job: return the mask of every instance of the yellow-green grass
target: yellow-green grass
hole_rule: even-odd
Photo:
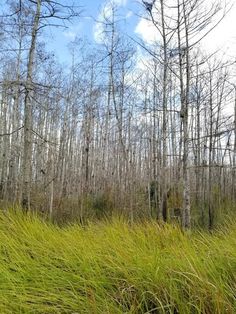
[[[184,234],[176,227],[168,225],[159,226],[155,223],[142,223],[131,226],[121,220],[88,225],[84,228],[76,225],[62,228],[44,222],[38,218],[17,213],[1,214],[0,215],[0,313],[43,313],[105,313],[179,313],[183,314],[202,313],[213,314],[236,313],[236,223],[233,222],[212,234],[204,233]]]

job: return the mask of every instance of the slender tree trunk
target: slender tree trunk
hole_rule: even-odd
[[[22,206],[26,211],[30,210],[30,198],[31,186],[32,148],[32,91],[32,87],[33,77],[32,79],[34,64],[34,59],[36,47],[38,29],[39,25],[41,8],[41,0],[37,0],[37,5],[33,25],[30,48],[29,52],[27,68],[27,72],[26,91],[24,103],[24,146],[23,159],[22,174],[23,178],[22,199]]]
[[[163,149],[162,164],[162,199],[162,214],[164,221],[168,221],[169,219],[168,207],[167,202],[167,80],[168,68],[167,45],[166,30],[165,23],[165,19],[164,4],[163,0],[160,1],[161,5],[162,29],[163,51],[164,55],[163,78],[163,87],[162,94],[163,92],[162,101],[163,119],[162,124],[163,144],[162,151]]]
[[[185,55],[186,82],[185,86],[185,90],[182,109],[183,131],[183,214],[184,212],[182,224],[185,229],[189,229],[191,224],[190,219],[191,219],[190,212],[190,183],[189,179],[188,158],[189,148],[188,123],[189,99],[190,77],[190,73],[189,52],[188,29],[188,23],[186,13],[185,3],[183,0],[183,13],[184,17],[185,37],[185,48],[181,47],[181,54],[184,53]]]

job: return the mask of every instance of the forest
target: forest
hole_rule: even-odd
[[[2,0],[0,4],[0,258],[1,313],[152,313],[207,314],[236,313],[236,218],[236,59],[219,50],[208,49],[206,44],[208,39],[227,18],[235,4],[229,0],[120,0],[96,1],[86,4],[101,11],[96,17],[88,14],[85,0]],[[70,28],[80,22],[93,24],[94,38],[70,34]],[[59,59],[60,52],[56,42],[65,32],[71,39],[67,46],[66,62]],[[142,36],[137,32],[130,32],[127,21],[131,16],[147,26]],[[126,15],[122,8],[126,5],[133,6]]]

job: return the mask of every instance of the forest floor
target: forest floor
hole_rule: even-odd
[[[204,232],[183,233],[176,227],[168,225],[159,226],[155,223],[143,223],[132,226],[120,220],[93,224],[83,227],[73,225],[62,228],[49,224],[35,217],[26,217],[21,214],[1,213],[0,218],[0,313],[40,313],[44,314],[51,313],[103,313],[177,313],[184,314],[200,313],[211,314],[236,313],[236,223],[232,222],[212,234]]]

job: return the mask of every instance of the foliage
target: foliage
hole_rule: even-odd
[[[184,233],[176,226],[171,226],[167,224],[162,226],[152,222],[130,225],[118,218],[110,222],[102,222],[81,227],[77,225],[72,225],[62,228],[50,224],[34,216],[24,215],[19,212],[0,213],[0,241],[1,245],[0,262],[0,313],[150,313],[200,313],[211,314],[236,313],[236,222],[231,222],[213,234],[205,233]]]

